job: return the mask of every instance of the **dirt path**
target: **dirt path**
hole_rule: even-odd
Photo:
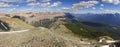
[[[4,32],[0,32],[0,34],[8,34],[15,33],[19,33],[29,31],[29,29],[24,30],[14,31]]]

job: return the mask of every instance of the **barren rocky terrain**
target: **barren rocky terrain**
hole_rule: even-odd
[[[77,38],[75,36],[74,39],[69,39],[71,38],[74,36],[72,36],[69,38],[67,36],[63,36],[55,33],[51,31],[48,29],[41,27],[37,28],[31,29],[28,31],[20,32],[12,33],[8,32],[10,33],[2,33],[4,34],[0,33],[0,47],[94,47],[88,43],[90,42],[87,42],[81,41]]]
[[[59,21],[52,24],[51,25],[49,29],[42,27],[34,27],[26,23],[19,19],[13,18],[7,18],[3,17],[1,18],[0,19],[1,20],[7,23],[8,23],[9,27],[10,25],[11,30],[6,32],[2,31],[4,32],[0,32],[0,47],[92,47],[95,45],[92,45],[91,41],[94,41],[92,40],[88,41],[88,39],[82,38],[80,38],[71,32],[72,31],[68,29],[63,25],[62,24],[64,23]]]
[[[22,18],[20,17],[25,15],[23,14],[15,14],[9,17],[5,16],[1,16],[0,19],[2,21],[8,24],[8,25],[10,29],[8,32],[7,30],[7,32],[0,29],[1,30],[0,35],[0,47],[94,47],[96,42],[97,42],[96,40],[92,39],[84,38],[79,36],[75,34],[69,29],[63,24],[66,24],[66,22],[59,20],[57,20],[49,25],[46,29],[46,27],[42,27],[38,26],[38,27],[33,26],[28,23],[26,23],[26,20],[30,21],[30,22],[38,20],[39,23],[39,20],[48,19],[49,19],[59,16],[57,17],[62,16],[64,17],[65,14],[61,13],[52,13],[54,14],[50,13],[51,14],[45,13],[40,14],[32,13],[26,13],[26,16],[24,17],[25,19],[25,21],[24,21],[18,18]],[[44,16],[44,18],[43,18],[40,16]],[[50,16],[50,17],[47,16],[51,15]],[[16,17],[13,16],[18,16]]]

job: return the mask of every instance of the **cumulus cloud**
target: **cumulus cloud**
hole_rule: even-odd
[[[62,11],[66,12],[64,11],[69,11],[71,9],[69,8],[64,7],[60,10]]]
[[[70,9],[65,7],[64,7],[61,9]]]
[[[11,5],[7,3],[0,2],[0,7],[10,7]]]
[[[104,5],[105,4],[101,4],[99,5],[103,7]]]
[[[60,10],[58,11],[63,12],[72,12],[75,11],[69,8],[64,8],[64,7]]]
[[[104,12],[109,13],[116,13],[118,11],[114,10],[104,10]]]
[[[91,8],[94,10],[97,8],[93,7]]]
[[[57,2],[51,3],[50,2],[40,3],[40,6],[45,7],[56,7],[62,4],[62,2],[58,1]]]
[[[58,1],[58,2],[51,3],[49,2],[43,2],[41,3],[37,2],[39,3],[34,2],[28,3],[28,6],[35,6],[48,7],[56,7],[60,5],[62,3]]]
[[[60,5],[62,3],[59,1],[55,2],[51,5],[51,7],[55,7]]]
[[[8,10],[9,12],[9,10],[13,11],[15,9],[11,9],[13,8],[20,7],[20,4],[25,3],[27,4],[24,4],[30,7],[29,10],[26,10],[24,11],[29,11],[30,10],[31,12],[33,10],[35,6],[39,7],[41,8],[38,8],[43,10],[43,7],[44,9],[45,7],[44,11],[47,11],[45,10],[52,9],[52,7],[56,7],[60,5],[61,4],[62,4],[59,0],[56,2],[49,2],[52,0],[0,0],[0,7],[7,7],[12,8]],[[16,3],[18,4],[13,4]],[[47,9],[46,8],[49,8]],[[38,11],[38,10],[37,9],[37,11]]]
[[[26,0],[0,0],[0,2],[24,2]]]
[[[102,2],[107,3],[119,4],[120,4],[120,0],[102,0]]]
[[[34,6],[47,7],[56,7],[62,4],[63,3],[59,1],[51,3],[50,4],[50,0],[41,0],[41,2],[36,2],[33,0],[32,0],[26,5],[30,6]]]
[[[52,3],[48,2],[51,0],[39,0],[41,1],[33,0],[27,0],[28,4],[26,5],[31,6],[39,6],[44,7],[50,5]]]
[[[92,6],[93,6],[99,2],[97,1],[90,1],[86,2],[84,1],[79,3],[73,4],[73,7],[71,8],[78,8],[76,9],[84,8],[88,8]]]
[[[28,6],[36,6],[40,4],[41,3],[35,3],[31,2],[33,3],[28,3]]]
[[[45,6],[50,6],[51,3],[49,2],[45,2],[47,3],[41,3],[40,6],[47,7]]]
[[[52,0],[50,0],[43,0],[40,2],[48,2]]]
[[[97,3],[98,5],[98,1],[88,1],[86,2],[84,1],[79,3],[73,4],[74,5],[70,8],[65,9],[67,8],[62,8],[61,11],[65,12],[78,11],[80,10],[78,9],[88,8],[96,5]],[[93,9],[97,9],[95,8],[93,7]]]
[[[5,2],[5,3],[1,3],[0,6],[3,7],[1,6],[5,7],[9,7],[9,5],[9,4],[15,3],[22,3],[26,2],[28,6],[37,6],[46,7],[44,6],[49,7],[56,7],[60,5],[62,3],[59,1],[50,3],[51,0],[0,0],[0,2]],[[6,3],[8,3],[10,3],[8,4]],[[18,4],[17,6],[19,6]],[[13,3],[11,3],[11,2],[12,2]]]
[[[26,0],[26,2],[48,2],[52,0],[50,0]]]
[[[52,0],[0,0],[0,2],[18,2],[16,3],[23,2],[38,2],[36,1],[43,2],[48,2]]]
[[[114,1],[112,0],[101,0],[104,2],[108,3],[112,3]]]
[[[26,2],[36,2],[36,0],[26,0]]]

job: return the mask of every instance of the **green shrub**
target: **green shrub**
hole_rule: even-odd
[[[91,28],[84,25],[80,23],[67,23],[64,25],[74,33],[82,37],[89,38],[98,38],[98,37],[106,35],[105,33],[97,31]],[[84,30],[79,30],[82,28]]]

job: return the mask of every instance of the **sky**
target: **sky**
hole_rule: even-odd
[[[120,13],[120,0],[0,0],[0,13],[14,13],[29,12],[63,12],[78,13]]]

